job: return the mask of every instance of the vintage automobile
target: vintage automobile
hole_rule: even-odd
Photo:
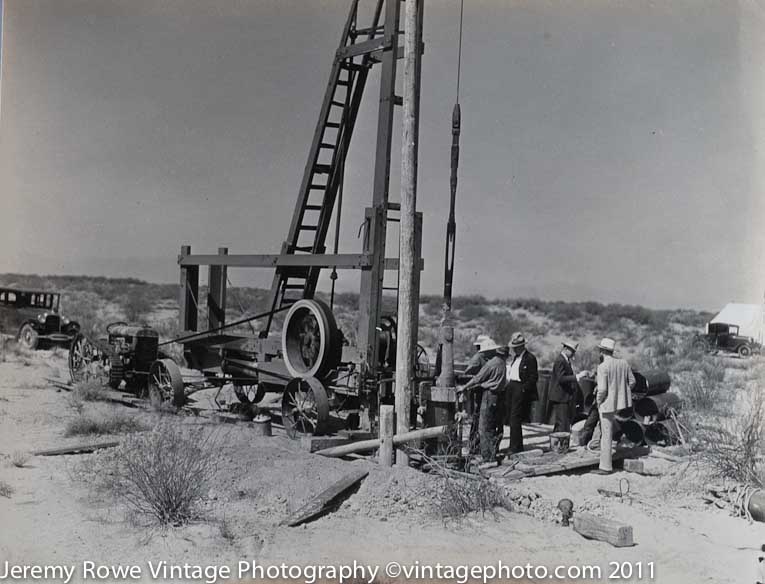
[[[761,353],[762,347],[754,338],[746,336],[740,334],[739,326],[737,325],[716,322],[707,324],[707,332],[704,334],[698,334],[694,337],[693,346],[702,350],[712,352],[720,352],[735,353],[744,358]]]
[[[0,332],[16,335],[18,342],[29,349],[44,348],[55,345],[68,346],[80,330],[80,324],[60,315],[60,294],[54,292],[1,287],[0,292]]]

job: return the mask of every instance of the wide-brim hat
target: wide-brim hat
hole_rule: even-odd
[[[482,352],[494,351],[501,346],[492,339],[487,337],[481,344],[479,351]]]
[[[474,346],[478,346],[478,347],[482,346],[484,342],[490,339],[488,336],[489,335],[481,334],[479,335],[478,335],[473,343]]]
[[[526,340],[522,333],[515,333],[511,338],[509,345],[509,347],[514,348],[525,346]]]
[[[598,346],[598,350],[599,349],[612,352],[615,350],[615,342],[612,338],[604,337]]]
[[[570,348],[574,352],[578,351],[579,344],[575,342],[569,340],[565,340],[562,342],[562,346]]]

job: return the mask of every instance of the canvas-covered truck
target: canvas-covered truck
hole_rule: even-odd
[[[30,349],[45,348],[56,345],[61,346],[68,346],[80,330],[80,324],[60,314],[60,294],[56,292],[5,287],[0,287],[0,332],[16,336],[21,345]]]

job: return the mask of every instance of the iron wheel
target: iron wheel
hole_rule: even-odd
[[[319,380],[314,377],[293,378],[285,388],[282,398],[282,422],[289,436],[294,439],[300,434],[314,434],[318,435],[326,432],[329,420],[329,402],[326,390]]]
[[[18,334],[17,340],[20,345],[30,350],[35,350],[39,343],[39,336],[37,332],[31,324],[27,323],[22,326]]]
[[[161,405],[165,403],[171,403],[176,407],[182,407],[185,403],[185,390],[182,376],[180,370],[174,361],[167,359],[162,359],[153,362],[150,369],[148,384],[149,396],[151,401],[156,405]]]

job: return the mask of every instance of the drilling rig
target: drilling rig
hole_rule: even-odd
[[[352,0],[334,58],[289,228],[278,255],[229,254],[227,248],[219,248],[217,255],[193,255],[190,246],[182,246],[178,261],[180,268],[180,325],[187,364],[211,377],[230,379],[240,399],[258,403],[267,389],[282,391],[282,420],[289,433],[322,434],[330,430],[330,410],[343,410],[348,428],[376,433],[379,405],[393,403],[396,353],[396,318],[382,313],[383,294],[398,287],[385,285],[385,273],[398,271],[399,259],[386,256],[386,233],[390,222],[399,221],[400,205],[389,198],[394,111],[404,101],[396,94],[397,62],[404,54],[399,42],[402,0]],[[371,205],[365,209],[360,253],[338,253],[338,236],[341,216],[344,170],[363,96],[372,70],[380,70],[380,82]],[[226,301],[227,269],[232,268],[274,268],[267,311],[244,320],[263,319],[258,334],[233,334],[234,323],[226,323]],[[338,270],[360,270],[359,314],[355,348],[348,345],[329,306],[315,297],[321,270],[332,270],[333,284]],[[208,267],[207,321],[205,330],[199,330],[199,268]],[[423,268],[421,253],[422,213],[415,217],[416,274]],[[413,383],[428,376],[425,351],[419,346],[416,362],[425,364],[410,376]],[[417,26],[417,60],[423,54],[421,16]],[[273,333],[275,314],[286,313],[281,333]],[[334,246],[329,254],[327,248],[333,216],[335,220]],[[420,66],[416,67],[416,84],[419,89]],[[406,0],[417,3],[421,15],[423,0]],[[367,10],[362,18],[362,3]]]

